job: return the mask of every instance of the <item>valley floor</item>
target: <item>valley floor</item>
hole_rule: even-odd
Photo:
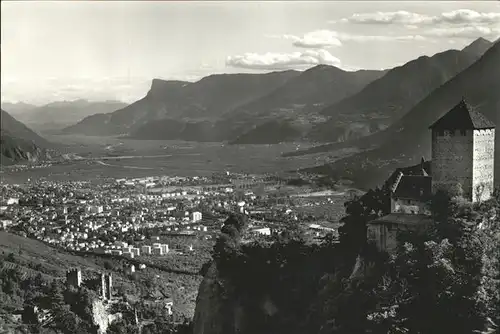
[[[71,160],[60,163],[55,163],[45,168],[21,168],[13,166],[3,167],[1,177],[4,183],[20,183],[35,179],[44,178],[51,180],[85,180],[112,177],[139,177],[165,175],[192,176],[206,176],[218,172],[228,171],[238,173],[250,173],[254,174],[271,173],[284,173],[323,164],[338,158],[340,152],[331,152],[329,156],[324,155],[297,157],[282,157],[282,153],[304,148],[304,144],[244,145],[228,145],[221,143],[203,143],[176,141],[158,141],[124,139],[113,137],[65,136],[53,136],[47,138],[52,142],[63,145],[61,150],[65,153],[71,153],[83,159]]]

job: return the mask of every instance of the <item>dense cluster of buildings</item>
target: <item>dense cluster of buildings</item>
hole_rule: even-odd
[[[255,223],[254,233],[268,235],[271,227],[275,230],[290,220],[297,220],[297,215],[285,204],[275,204],[264,192],[258,196],[253,189],[276,185],[282,182],[275,178],[243,175],[234,176],[227,173],[222,173],[214,176],[211,182],[206,178],[173,178],[110,179],[106,182],[61,182],[41,181],[20,185],[3,185],[0,207],[0,227],[28,237],[37,239],[53,246],[73,251],[94,252],[134,258],[141,256],[161,256],[169,253],[168,245],[159,243],[158,234],[194,236],[209,238],[219,231],[222,224],[230,212],[239,212],[248,214]],[[315,228],[316,233],[323,230]]]
[[[87,251],[108,251],[119,249],[127,253],[139,255],[138,250],[131,245],[121,245],[120,242],[130,240],[141,241],[146,239],[147,230],[162,228],[167,232],[192,234],[209,232],[208,227],[202,223],[203,215],[200,211],[202,203],[215,194],[207,192],[179,190],[175,192],[166,192],[159,194],[144,194],[136,185],[126,186],[121,180],[117,181],[110,180],[107,184],[92,184],[88,182],[51,182],[45,181],[19,186],[2,185],[3,200],[0,206],[0,221],[3,229],[10,228],[22,234],[68,250]],[[151,254],[157,253],[157,247],[152,245]],[[164,254],[165,249],[161,248]]]

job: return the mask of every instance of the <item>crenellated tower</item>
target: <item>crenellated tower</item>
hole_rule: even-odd
[[[82,274],[81,269],[77,268],[72,268],[66,272],[66,279],[67,285],[77,288],[81,287],[82,281]]]
[[[474,109],[462,99],[459,103],[430,127],[432,131],[432,184],[433,192],[440,190],[449,190],[458,186],[462,189],[464,197],[473,202],[483,201],[490,198],[494,189],[495,147],[495,125],[482,114]]]

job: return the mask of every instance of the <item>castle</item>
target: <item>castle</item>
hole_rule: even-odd
[[[82,277],[82,273],[81,269],[77,268],[73,268],[68,270],[66,274],[66,281],[67,285],[77,288],[83,286],[98,293],[100,297],[106,300],[111,300],[112,296],[112,274],[99,273],[91,277],[84,279]]]
[[[428,204],[433,194],[440,190],[461,194],[465,198],[473,203],[491,199],[494,189],[495,125],[482,114],[475,110],[462,99],[458,104],[429,127],[432,133],[432,159],[429,163],[423,159],[419,165],[397,169],[387,182],[391,193],[391,214],[368,223],[367,230],[367,239],[375,244],[379,250],[390,251],[396,248],[398,232],[404,230],[422,230],[432,222],[430,209]]]

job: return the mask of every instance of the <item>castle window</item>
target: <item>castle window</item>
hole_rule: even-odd
[[[461,136],[465,136],[466,134],[466,130],[460,130],[460,132]]]

